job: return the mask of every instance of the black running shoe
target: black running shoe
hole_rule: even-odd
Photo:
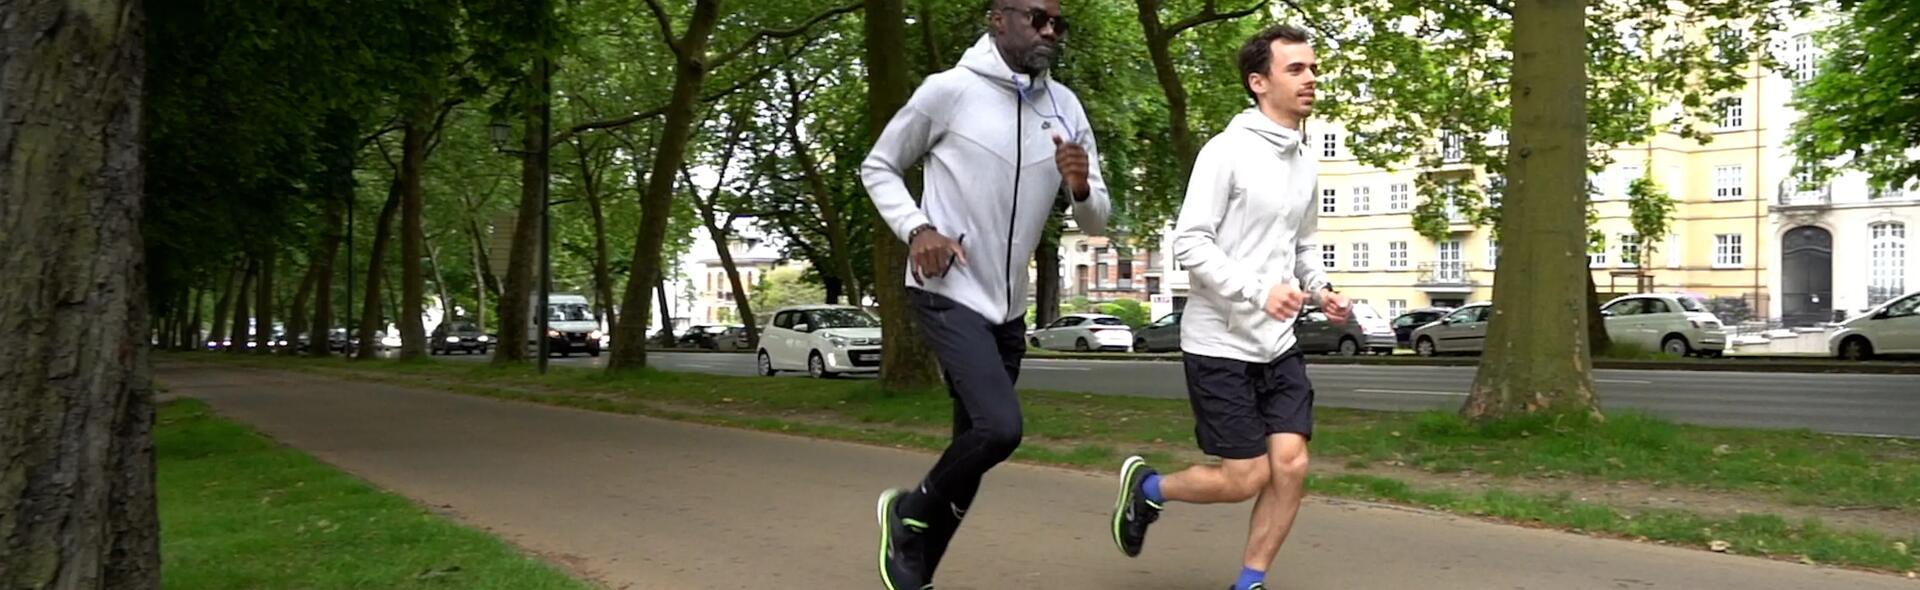
[[[927,524],[914,519],[902,518],[898,515],[898,503],[908,491],[896,488],[887,490],[880,495],[877,505],[876,514],[880,532],[880,539],[878,564],[880,576],[886,590],[923,590],[931,585],[924,581],[922,537],[927,528]]]
[[[1140,555],[1148,527],[1159,517],[1162,507],[1148,500],[1144,495],[1143,483],[1147,476],[1158,473],[1148,466],[1142,457],[1132,456],[1125,460],[1120,472],[1119,491],[1112,519],[1112,533],[1117,547],[1130,558]]]

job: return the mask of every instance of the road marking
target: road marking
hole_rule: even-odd
[[[1593,382],[1598,383],[1627,384],[1649,385],[1653,383],[1651,381],[1639,380],[1615,379],[1600,379],[1596,378]]]
[[[1395,394],[1410,395],[1444,396],[1455,397],[1463,397],[1469,395],[1465,393],[1411,390],[1394,390],[1372,389],[1356,389],[1355,391],[1361,393]]]
[[[1083,367],[1066,367],[1044,366],[1030,366],[1024,368],[1027,370],[1054,371],[1090,372],[1093,368]]]

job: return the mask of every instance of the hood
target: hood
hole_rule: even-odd
[[[1036,76],[1015,73],[1007,63],[990,36],[983,34],[976,43],[965,52],[960,61],[959,65],[991,81],[997,86],[1010,91],[1028,90],[1037,86],[1036,81],[1044,83],[1048,76],[1047,72],[1042,72]]]
[[[1301,148],[1302,136],[1301,132],[1283,127],[1255,108],[1249,108],[1235,116],[1227,128],[1246,130],[1263,139],[1272,145],[1277,155],[1286,156]]]
[[[835,336],[847,338],[866,339],[876,339],[882,337],[882,329],[877,327],[871,327],[869,328],[836,328],[824,330],[817,333],[823,336],[830,337]]]
[[[598,330],[600,327],[597,321],[592,320],[560,321],[549,320],[548,325],[549,329],[558,330],[564,332],[588,332]]]

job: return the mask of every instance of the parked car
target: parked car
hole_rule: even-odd
[[[1362,343],[1367,351],[1377,354],[1392,354],[1397,342],[1391,321],[1369,305],[1364,303],[1357,303],[1352,306],[1351,322],[1359,327],[1364,335]]]
[[[1722,324],[1700,299],[1687,295],[1663,294],[1638,294],[1616,298],[1604,305],[1601,312],[1608,336],[1614,343],[1624,343],[1677,356],[1719,357],[1725,352],[1727,340]]]
[[[1180,347],[1180,335],[1182,312],[1177,311],[1166,315],[1134,334],[1133,352],[1155,352],[1178,351]]]
[[[456,351],[466,354],[487,354],[492,345],[493,337],[483,332],[472,322],[461,320],[443,322],[437,326],[429,339],[429,354],[451,354]]]
[[[1100,314],[1071,314],[1060,318],[1045,328],[1034,330],[1029,336],[1029,343],[1032,347],[1053,350],[1069,350],[1083,352],[1098,351],[1126,351],[1131,349],[1134,340],[1132,330],[1118,317]]]
[[[1425,308],[1405,312],[1392,320],[1391,325],[1395,337],[1396,347],[1410,349],[1414,347],[1412,335],[1415,330],[1440,319],[1453,311],[1451,308]]]
[[[1830,336],[1829,348],[1836,357],[1853,360],[1864,360],[1882,355],[1897,354],[1901,355],[1920,354],[1920,290],[1891,301],[1841,324],[1839,329]]]
[[[756,355],[759,373],[764,376],[772,376],[783,370],[803,370],[817,378],[829,378],[841,373],[878,372],[881,363],[882,335],[879,320],[862,308],[842,305],[811,305],[783,308],[774,314],[772,323],[763,332]]]
[[[1421,356],[1435,356],[1449,354],[1477,354],[1483,351],[1492,306],[1488,303],[1476,303],[1454,310],[1439,320],[1415,329],[1412,336],[1415,352]]]
[[[742,350],[746,347],[745,327],[740,325],[696,325],[687,329],[678,340],[678,346],[685,348],[697,348],[709,350],[727,349]]]
[[[1361,323],[1352,317],[1342,323],[1333,323],[1319,307],[1309,306],[1302,309],[1293,327],[1300,351],[1307,354],[1336,354],[1342,356],[1355,356],[1366,350],[1367,335]]]

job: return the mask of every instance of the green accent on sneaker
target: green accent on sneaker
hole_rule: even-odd
[[[1120,475],[1119,488],[1112,520],[1112,533],[1115,544],[1122,552],[1126,552],[1122,531],[1124,524],[1125,510],[1135,492],[1132,488],[1131,484],[1135,471],[1141,467],[1145,466],[1145,461],[1140,457],[1134,456],[1124,460]]]
[[[922,532],[929,528],[928,524],[919,520],[911,518],[901,518],[902,523],[909,527],[914,529],[918,532]]]

